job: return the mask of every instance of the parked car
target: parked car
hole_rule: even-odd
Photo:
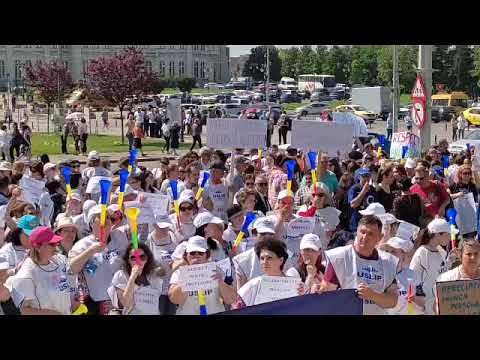
[[[296,114],[301,116],[314,115],[319,115],[323,113],[324,111],[328,111],[329,107],[328,102],[314,102],[310,104],[305,106],[302,106],[296,109]]]
[[[432,96],[432,100],[431,117],[433,122],[437,123],[441,121],[450,121],[453,115],[455,116],[461,112],[465,111],[467,108],[468,95],[463,92],[453,92],[449,93],[439,93]]]
[[[465,118],[470,124],[475,125],[480,125],[480,107],[471,107],[463,112]]]
[[[238,117],[243,109],[244,109],[247,107],[244,105],[232,103],[228,103],[226,104],[217,104],[217,107],[221,109],[224,109],[227,114],[227,116],[232,117]]]
[[[448,151],[453,154],[456,154],[467,150],[467,144],[471,144],[469,145],[474,146],[480,143],[480,130],[473,130],[473,131],[467,134],[464,139],[456,141],[450,144],[448,148]]]
[[[289,92],[291,93],[283,93],[280,97],[280,103],[298,103],[302,101],[302,99],[298,94],[294,92]]]
[[[312,93],[310,97],[310,99],[312,102],[316,102],[327,101],[331,100],[329,92],[327,89],[318,89]]]
[[[370,124],[374,123],[377,118],[379,118],[379,114],[369,111],[364,107],[360,105],[341,105],[336,107],[336,111],[339,111],[352,112],[363,119],[367,125]]]

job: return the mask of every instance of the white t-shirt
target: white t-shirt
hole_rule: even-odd
[[[463,277],[460,271],[460,266],[457,267],[451,270],[445,272],[439,275],[436,282],[445,282],[452,281],[467,280],[471,280],[473,279]]]
[[[79,238],[82,238],[88,236],[91,232],[89,226],[86,221],[85,216],[83,213],[72,217],[72,219],[73,223],[79,226]]]
[[[237,250],[237,254],[243,253],[244,252],[254,247],[255,243],[254,239],[251,238],[247,236],[245,236],[242,240],[238,249]],[[232,247],[237,237],[237,234],[233,229],[231,225],[230,224],[224,232],[222,237],[225,242],[230,243]]]
[[[14,268],[27,257],[27,250],[22,246],[14,246],[12,243],[8,242],[10,243],[5,243],[0,249],[0,257],[1,257],[5,258],[8,262],[9,263],[10,269]]]
[[[124,309],[124,315],[160,315],[159,308],[159,300],[162,290],[163,281],[158,277],[153,276],[147,278],[150,284],[147,286],[139,286],[135,284],[134,297],[134,305],[131,311]],[[125,290],[129,278],[125,270],[118,270],[113,277],[112,282],[112,287]],[[116,290],[112,302],[114,306],[118,306],[116,295]]]
[[[108,244],[106,249],[102,253],[98,253],[92,256],[84,266],[83,271],[89,291],[90,296],[95,302],[109,300],[107,290],[111,283],[114,274],[121,269],[123,262],[122,258],[128,245],[128,240],[124,232],[118,229],[111,232],[110,236],[111,240]],[[97,242],[92,234],[74,244],[68,255],[69,261],[84,251]],[[93,271],[87,271],[86,268],[97,268]]]
[[[213,314],[225,311],[225,307],[221,301],[220,293],[218,287],[212,290],[205,290],[205,302],[207,310],[207,314]],[[199,305],[198,298],[198,291],[188,292],[188,297],[184,304],[179,305],[176,312],[176,315],[200,315]],[[180,270],[178,269],[173,273],[170,281],[171,285],[180,285]]]
[[[181,223],[180,227],[182,232],[179,231],[177,222],[177,218],[175,213],[169,215],[170,220],[173,226],[174,236],[175,234],[174,241],[178,244],[179,244],[184,241],[187,241],[190,237],[194,236],[196,231],[196,227],[193,225],[193,221],[192,219],[192,223]]]
[[[210,184],[205,188],[204,192],[213,202],[213,209],[212,213],[216,216],[220,218],[225,221],[228,219],[226,213],[228,206],[228,190],[227,186],[222,183],[220,184]]]
[[[8,278],[7,283],[9,287],[13,288],[22,296],[24,300],[33,300],[32,307],[38,309],[45,309],[54,310],[66,315],[71,314],[71,292],[75,289],[74,278],[67,273],[67,258],[62,255],[58,254],[51,258],[48,265],[36,265],[31,258],[27,258],[15,276]]]
[[[173,241],[171,235],[169,242],[158,244],[154,241],[152,233],[148,235],[146,244],[152,252],[156,263],[162,266],[163,269],[167,271],[167,274],[161,278],[163,281],[162,295],[168,295],[168,291],[170,283],[171,271],[171,265],[173,261],[172,255],[177,245]]]
[[[258,276],[250,280],[245,284],[238,290],[238,294],[242,299],[246,307],[254,305],[255,299],[259,289],[262,278],[261,274]]]
[[[415,272],[417,277],[425,295],[425,313],[428,315],[434,315],[433,309],[435,301],[435,283],[440,274],[444,273],[448,270],[447,257],[446,251],[438,245],[438,251],[432,251],[421,245],[416,251],[410,263],[410,268]]]
[[[161,187],[160,188],[160,192],[165,195],[168,195],[171,202],[173,205],[173,193],[170,185],[170,181],[169,179],[165,179],[162,183]],[[177,194],[179,199],[181,193],[185,190],[185,186],[183,182],[179,179],[177,182]]]

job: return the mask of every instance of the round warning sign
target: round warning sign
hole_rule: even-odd
[[[415,101],[413,104],[411,112],[411,117],[413,122],[416,126],[417,127],[421,129],[424,126],[426,118],[425,105],[423,102],[419,101]]]

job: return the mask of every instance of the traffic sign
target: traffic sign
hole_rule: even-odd
[[[425,103],[426,102],[420,101],[414,101],[411,112],[411,116],[412,120],[416,126],[420,129],[424,126],[426,118]]]
[[[413,101],[418,100],[423,101],[425,104],[426,100],[426,93],[424,84],[423,79],[421,75],[417,74],[415,84],[413,88],[411,97]]]

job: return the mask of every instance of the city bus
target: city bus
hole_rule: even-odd
[[[318,89],[326,88],[327,89],[336,88],[336,81],[334,75],[324,75],[308,74],[303,75],[298,75],[298,90],[303,91],[307,90],[311,93]]]

